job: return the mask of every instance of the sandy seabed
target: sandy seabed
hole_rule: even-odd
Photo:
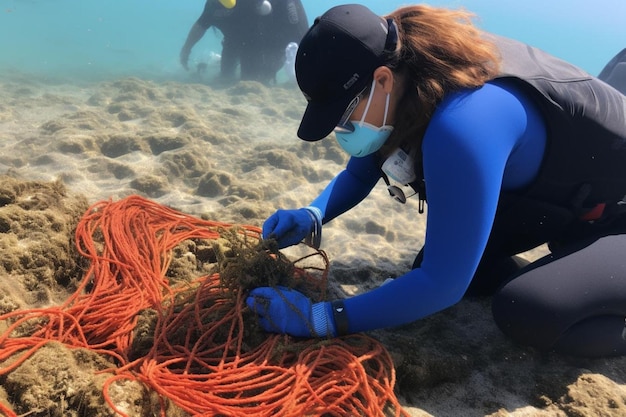
[[[258,226],[277,208],[295,208],[307,205],[342,168],[348,159],[332,139],[310,144],[297,139],[295,134],[305,101],[295,87],[288,84],[269,87],[249,81],[226,86],[173,82],[160,82],[131,78],[94,83],[47,81],[14,73],[0,79],[0,276],[0,313],[59,304],[73,292],[82,267],[72,244],[73,228],[90,203],[138,194],[181,211],[217,221]],[[491,317],[489,299],[463,299],[456,306],[410,325],[370,333],[393,355],[397,375],[396,394],[410,416],[462,417],[481,416],[538,416],[543,417],[626,416],[626,358],[589,360],[542,353],[515,344],[500,334]],[[362,204],[324,227],[323,247],[330,259],[330,293],[342,297],[363,292],[407,271],[422,243],[425,217],[418,214],[416,200],[403,207],[389,198],[384,187],[379,185]],[[12,372],[0,378],[0,401],[24,416],[77,416],[71,405],[77,401],[99,403],[101,379],[94,370],[101,369],[103,359],[95,354],[73,351],[53,342]],[[134,407],[130,415],[151,415],[143,388],[130,386],[116,396]],[[90,415],[111,415],[104,405],[100,411],[94,406]]]

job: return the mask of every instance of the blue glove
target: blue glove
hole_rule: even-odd
[[[266,331],[274,333],[286,333],[298,337],[317,337],[336,336],[336,332],[330,302],[312,303],[310,299],[298,291],[279,286],[277,287],[260,287],[252,290],[246,300],[248,307],[260,316],[259,320],[261,325]]]
[[[318,249],[321,243],[322,213],[318,207],[307,207],[295,210],[279,210],[272,215],[264,222],[262,230],[262,235],[264,239],[268,239],[272,238],[277,240],[278,245],[280,249],[290,246],[298,244],[304,239],[310,245]]]

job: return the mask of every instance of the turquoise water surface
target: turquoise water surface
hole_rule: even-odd
[[[89,79],[131,75],[179,80],[189,77],[178,63],[178,53],[190,27],[202,11],[204,0],[2,0],[0,12],[0,72],[24,72],[53,77],[66,76]],[[577,0],[530,0],[515,2],[500,0],[436,0],[428,4],[450,7],[463,7],[476,13],[480,19],[476,22],[484,29],[525,41],[572,62],[597,75],[608,60],[626,45],[626,0],[596,0],[592,2]],[[220,52],[219,33],[211,30],[194,49],[195,58],[208,57]],[[310,21],[330,7],[344,2],[327,0],[303,0]],[[384,14],[407,2],[401,1],[370,0],[362,3],[368,5],[377,13]]]

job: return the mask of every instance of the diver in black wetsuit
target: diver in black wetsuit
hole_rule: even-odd
[[[240,65],[240,78],[244,80],[254,80],[266,83],[274,82],[276,74],[282,67],[285,61],[285,49],[290,42],[298,43],[308,28],[307,16],[300,0],[221,0],[207,0],[202,14],[192,27],[180,53],[180,62],[187,70],[189,57],[192,49],[210,27],[218,28],[223,34],[220,75],[224,78],[235,79],[237,66]]]
[[[621,92],[621,93],[626,95],[626,47],[610,60],[600,73],[598,77]]]

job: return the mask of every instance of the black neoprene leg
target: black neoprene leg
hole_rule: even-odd
[[[234,77],[236,72],[236,68],[239,62],[240,52],[240,46],[235,42],[224,40],[223,45],[220,64],[221,66],[221,71],[220,75],[224,78],[228,79]]]
[[[495,321],[503,332],[518,342],[544,350],[554,350],[567,354],[592,357],[626,354],[626,341],[622,336],[626,314],[626,235],[613,235],[582,243],[559,251],[534,262],[520,271],[495,294],[492,307]]]
[[[561,338],[554,344],[554,350],[561,353],[575,356],[598,357],[620,356],[626,354],[626,342],[624,338],[625,320],[624,316],[614,315],[607,315],[605,316],[598,316],[585,319],[571,326]]]

